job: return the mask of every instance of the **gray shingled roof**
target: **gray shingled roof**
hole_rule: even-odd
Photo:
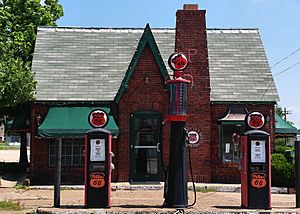
[[[267,60],[262,42],[259,33],[257,29],[223,30],[217,29],[208,31],[208,45],[211,91],[211,101],[279,101],[279,97],[275,86],[269,65]]]
[[[33,61],[32,70],[38,83],[36,91],[36,101],[110,101],[114,100],[143,31],[142,29],[63,28],[59,27],[55,28],[41,27],[38,31]],[[258,30],[233,30],[217,29],[208,31],[208,43],[211,84],[211,101],[260,101],[262,95],[272,80],[272,75],[265,54]],[[175,29],[151,29],[166,65],[169,55],[174,51]],[[278,96],[274,82],[273,81],[262,101],[278,101]]]

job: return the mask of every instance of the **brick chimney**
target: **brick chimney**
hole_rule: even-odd
[[[198,182],[211,182],[210,166],[211,158],[210,152],[211,136],[211,116],[210,93],[210,83],[208,63],[207,37],[206,30],[205,10],[198,10],[198,4],[185,4],[182,10],[178,10],[176,14],[176,28],[175,47],[175,51],[180,51],[184,53],[188,56],[189,62],[188,66],[185,72],[191,74],[194,79],[194,89],[188,89],[188,95],[187,99],[188,103],[187,107],[188,119],[186,125],[188,129],[200,131],[203,138],[203,141],[199,147],[192,150],[194,154],[193,157],[193,162],[199,164],[206,166],[204,167],[193,167],[198,170],[195,174],[201,178]]]
[[[183,10],[198,10],[198,4],[184,4],[183,6]]]

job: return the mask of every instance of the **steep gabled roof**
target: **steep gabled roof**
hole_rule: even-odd
[[[133,55],[138,55],[143,46],[138,42],[144,40],[152,45],[153,52],[157,47],[166,66],[169,55],[174,51],[175,39],[175,30],[167,28],[146,29],[137,28],[133,29],[89,28],[41,27],[38,31],[32,68],[37,82],[36,101],[118,101],[129,75],[136,60]],[[258,29],[207,29],[209,64],[211,92],[211,102],[244,102],[253,101],[274,102],[279,100],[277,92],[259,33]],[[159,65],[163,65],[158,54],[156,61]],[[160,67],[163,74],[165,68]]]
[[[147,44],[150,48],[152,52],[156,62],[165,80],[169,79],[169,76],[165,65],[161,56],[158,48],[150,28],[149,24],[147,24],[145,28],[144,32],[140,40],[136,50],[131,61],[131,62],[128,67],[127,71],[115,98],[115,100],[118,104],[124,91],[127,88],[129,80],[131,77],[134,71],[142,53]]]
[[[115,98],[135,53],[140,40],[145,29],[134,29],[86,28],[44,27],[39,27],[37,35],[32,70],[35,74],[35,78],[38,82],[35,97],[37,101],[113,101]],[[168,55],[174,51],[174,35],[174,30],[165,29],[152,31],[156,40],[158,46],[164,59],[168,60]],[[151,33],[148,25],[145,41],[150,41],[152,48],[155,48],[151,38]],[[170,37],[172,41],[170,46]]]

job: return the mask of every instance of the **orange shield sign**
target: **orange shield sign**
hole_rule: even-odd
[[[104,180],[105,175],[102,173],[95,172],[94,174],[94,172],[90,174],[90,186],[94,188],[100,188],[104,187],[105,183],[105,178]]]
[[[265,187],[267,183],[266,178],[266,174],[257,172],[253,172],[255,173],[252,173],[251,178],[251,183],[252,187],[260,189],[258,188],[262,188]]]

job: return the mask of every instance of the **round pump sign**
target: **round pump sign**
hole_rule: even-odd
[[[194,144],[198,143],[198,142],[200,138],[199,134],[195,131],[189,131],[188,134],[188,139],[190,144]]]
[[[174,71],[181,71],[185,69],[187,67],[188,61],[187,57],[182,53],[174,52],[176,53],[171,54],[171,56],[169,58],[168,63],[170,68]]]
[[[106,112],[105,112],[101,110],[96,110],[92,111],[89,115],[89,116],[88,120],[91,126],[95,128],[99,128],[103,127],[107,124],[108,120],[108,116],[107,116]]]
[[[246,118],[246,122],[250,128],[255,129],[259,129],[263,127],[265,123],[265,119],[263,115],[259,112],[253,112],[249,114],[248,114]]]

